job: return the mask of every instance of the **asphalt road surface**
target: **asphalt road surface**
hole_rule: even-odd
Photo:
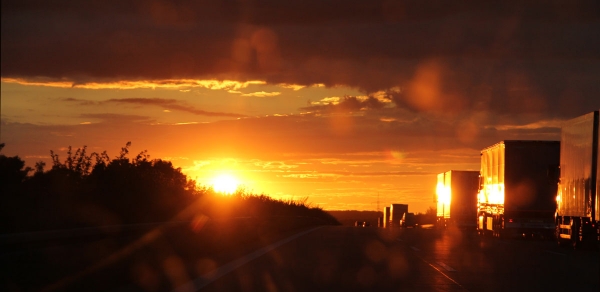
[[[396,229],[384,229],[373,227],[326,226],[300,232],[283,234],[269,239],[248,242],[253,244],[239,244],[233,249],[224,247],[227,253],[200,253],[205,237],[194,238],[194,232],[165,233],[139,248],[128,248],[117,253],[107,248],[115,238],[86,239],[36,243],[0,253],[1,264],[0,291],[173,291],[180,292],[203,291],[441,291],[600,291],[600,257],[598,251],[561,248],[552,240],[482,238],[471,232],[420,228]],[[142,238],[146,238],[155,233],[148,233]]]
[[[600,291],[599,252],[595,251],[572,250],[558,247],[552,240],[479,238],[476,234],[455,230],[413,229],[387,230],[371,227],[353,227],[329,226],[314,230],[272,249],[223,275],[195,279],[197,285],[180,286],[180,291]]]

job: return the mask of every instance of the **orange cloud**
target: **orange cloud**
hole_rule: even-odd
[[[281,94],[280,92],[271,92],[259,91],[261,92],[257,92],[242,94],[242,96],[246,96],[261,97],[268,97],[277,96]]]
[[[127,90],[145,88],[177,89],[198,87],[216,90],[228,90],[232,91],[247,87],[251,85],[257,85],[266,84],[266,81],[249,81],[241,82],[230,80],[204,80],[182,79],[148,80],[131,81],[125,80],[119,81],[91,82],[79,83],[75,81],[58,80],[54,80],[50,78],[2,78],[1,81],[8,83],[15,83],[23,85],[41,86],[65,88],[100,89],[122,89]]]

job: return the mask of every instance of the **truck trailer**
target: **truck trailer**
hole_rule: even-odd
[[[384,213],[382,221],[383,221],[383,228],[387,228],[389,227],[390,219],[390,207],[384,207]]]
[[[558,168],[560,161],[560,141],[516,140],[505,140],[481,150],[481,160],[480,183],[477,199],[477,232],[481,235],[491,235],[495,237],[539,236],[553,238],[555,229],[554,216],[556,209],[556,193],[558,186]]]
[[[454,170],[450,170],[437,175],[436,197],[437,207],[437,213],[436,226],[443,228],[450,226],[455,226],[455,227],[475,230],[477,219],[477,197],[479,186],[479,171]]]
[[[391,204],[390,207],[390,227],[400,227],[400,220],[402,219],[404,214],[408,212],[408,204]]]
[[[561,134],[560,179],[556,199],[557,203],[556,216],[556,237],[559,245],[570,245],[576,248],[581,245],[595,246],[598,242],[600,232],[599,227],[600,215],[598,211],[600,207],[599,203],[600,185],[598,172],[599,164],[598,156],[599,152],[599,111],[595,111],[567,121],[562,125]]]

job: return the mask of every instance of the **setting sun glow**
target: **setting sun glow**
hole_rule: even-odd
[[[220,193],[227,194],[233,194],[237,189],[239,185],[239,181],[233,176],[228,174],[221,174],[213,179],[212,181],[212,185],[215,191]]]

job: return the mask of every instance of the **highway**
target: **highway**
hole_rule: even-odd
[[[599,278],[599,256],[597,251],[584,251],[561,248],[549,240],[481,238],[474,234],[466,234],[458,230],[411,229],[387,230],[371,227],[323,227],[287,243],[275,249],[202,287],[199,291],[600,291]]]
[[[107,248],[114,245],[114,239],[97,237],[49,242],[41,242],[4,252],[1,257],[4,274],[0,279],[9,284],[2,291],[173,291],[180,292],[203,291],[581,291],[600,291],[600,257],[598,251],[561,248],[552,240],[482,238],[473,233],[453,229],[441,230],[423,228],[385,229],[374,227],[325,226],[296,232],[292,232],[247,244],[239,244],[233,249],[221,249],[221,253],[204,251],[200,246],[212,233],[183,232],[181,228],[171,227],[166,231],[146,244],[116,252]]]

